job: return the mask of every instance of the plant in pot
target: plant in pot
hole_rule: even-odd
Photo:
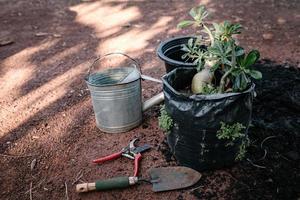
[[[190,44],[191,39],[196,39],[196,36],[179,36],[177,37],[171,38],[160,43],[157,49],[157,54],[160,59],[164,61],[167,73],[178,67],[195,67],[197,66],[197,62],[195,60],[191,59],[184,59],[187,57],[183,56],[186,52],[182,49],[182,45],[192,44],[191,42]],[[178,24],[178,27],[182,27],[186,26],[194,24],[193,23],[193,21],[189,20],[185,20]],[[198,20],[196,15],[195,14],[196,8],[190,11],[190,15],[192,16],[194,20]],[[205,50],[206,46],[203,44],[199,45],[201,46],[194,46],[194,48],[201,48]],[[207,12],[204,12],[201,18],[205,18],[208,14]],[[204,25],[204,27],[203,25],[204,30],[209,31],[208,27]]]
[[[260,79],[262,76],[260,72],[255,70],[251,67],[259,58],[259,51],[253,50],[248,53],[240,46],[239,46],[233,36],[239,34],[242,28],[240,24],[233,24],[227,21],[218,24],[214,22],[211,28],[205,24],[205,18],[209,15],[203,6],[199,6],[191,9],[190,14],[194,20],[186,20],[179,23],[177,27],[196,26],[205,32],[209,37],[208,41],[204,40],[202,36],[190,38],[186,44],[181,45],[181,49],[184,53],[182,59],[188,61],[192,61],[196,66],[196,68],[179,67],[170,72],[163,77],[165,101],[165,105],[161,108],[161,115],[159,118],[159,125],[168,133],[167,137],[170,148],[179,164],[187,166],[198,170],[218,168],[225,166],[232,165],[235,161],[243,159],[249,141],[247,135],[248,128],[251,120],[252,104],[254,93],[254,85],[250,78]],[[206,44],[206,48],[202,47]]]

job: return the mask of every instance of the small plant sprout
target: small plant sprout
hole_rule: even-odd
[[[259,59],[260,55],[257,50],[252,50],[247,55],[243,48],[237,45],[233,35],[241,34],[242,26],[239,24],[234,24],[228,21],[225,21],[221,23],[212,23],[212,27],[209,28],[205,20],[209,14],[203,5],[191,9],[189,13],[193,20],[185,20],[180,22],[177,27],[180,28],[184,28],[190,26],[194,26],[202,32],[205,32],[208,36],[209,40],[208,42],[204,40],[202,35],[195,38],[191,38],[188,42],[189,43],[182,46],[182,50],[186,53],[181,57],[187,61],[191,61],[195,64],[197,64],[198,73],[193,77],[191,90],[195,94],[208,94],[230,92],[241,92],[248,88],[251,82],[251,78],[258,79],[262,78],[262,74],[258,71],[252,69],[253,64]],[[213,88],[213,90],[207,90],[207,88]],[[222,75],[217,77],[216,74]]]
[[[217,130],[217,135],[216,135],[218,139],[227,140],[228,142],[226,146],[233,146],[236,141],[240,142],[241,140],[241,144],[239,146],[239,150],[237,154],[235,159],[238,160],[242,160],[244,157],[246,152],[246,148],[247,148],[249,144],[249,140],[247,136],[243,133],[243,131],[246,127],[243,124],[239,123],[238,122],[231,125],[221,122],[221,127],[218,132]]]
[[[236,34],[240,34],[241,32],[242,26],[239,24],[232,24],[232,23],[228,21],[224,21],[224,22],[219,24],[215,23],[213,23],[214,30],[215,30],[214,34],[216,39],[220,41],[225,42],[232,40],[232,36]]]
[[[163,105],[162,107],[161,105],[160,112],[160,116],[158,117],[159,127],[166,132],[167,132],[171,129],[173,125],[173,121],[171,117],[169,115],[165,109],[165,105]]]
[[[242,141],[241,145],[239,146],[239,150],[235,158],[236,161],[242,161],[240,160],[244,159],[245,155],[247,151],[246,149],[249,145],[249,141],[248,137],[245,137]]]
[[[246,128],[243,124],[237,122],[232,125],[227,124],[223,122],[221,122],[221,127],[219,131],[217,131],[217,135],[216,135],[218,139],[224,139],[232,141],[234,141],[239,138],[243,137],[245,135],[242,132],[242,130]]]
[[[204,22],[204,20],[208,17],[209,13],[208,13],[203,5],[200,5],[200,6],[192,8],[189,13],[193,20],[185,20],[180,22],[177,26],[179,28],[184,28],[192,25],[196,27],[200,27],[201,29],[201,31],[203,31],[202,28],[203,28],[205,32],[209,35],[210,41],[213,45],[214,39],[214,38],[211,31]]]

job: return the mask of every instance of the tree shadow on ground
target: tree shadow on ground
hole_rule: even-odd
[[[57,173],[57,169],[66,170],[64,166],[59,166],[68,154],[67,148],[73,148],[86,131],[99,133],[94,124],[94,118],[88,92],[83,79],[92,58],[96,58],[104,41],[125,35],[137,24],[143,28],[133,31],[132,36],[136,33],[140,37],[147,33],[147,26],[156,24],[162,16],[157,14],[166,8],[171,9],[170,14],[164,12],[163,16],[176,15],[176,8],[183,2],[175,2],[172,7],[166,2],[145,3],[141,2],[102,2],[87,12],[96,12],[101,6],[112,7],[117,6],[121,8],[120,12],[131,7],[136,8],[141,16],[129,22],[134,26],[119,25],[121,29],[108,36],[97,37],[98,32],[93,26],[85,25],[77,22],[77,14],[70,7],[86,4],[78,1],[57,1],[53,2],[43,1],[34,2],[10,2],[7,10],[1,13],[1,17],[11,14],[12,18],[8,18],[4,28],[14,33],[15,44],[5,48],[1,55],[3,67],[0,72],[2,80],[6,81],[8,71],[26,67],[31,69],[30,75],[19,84],[12,83],[12,90],[6,91],[3,103],[5,107],[2,113],[4,117],[1,121],[3,130],[0,140],[0,153],[17,154],[30,154],[34,152],[39,153],[40,167],[44,176],[51,175],[51,169],[44,168],[45,165],[57,165],[53,173]],[[19,193],[23,197],[26,186],[19,185],[37,179],[32,179],[32,174],[28,173],[28,168],[24,166],[30,157],[16,160],[9,157],[1,161],[1,171],[5,171],[10,174],[10,178],[1,174],[1,184],[5,189],[4,194]],[[160,34],[162,38],[163,33],[156,31],[148,35],[144,41],[143,49],[128,52],[144,58],[139,60],[142,65],[149,61],[144,56],[151,55],[152,60],[157,42],[155,38]],[[177,22],[174,21],[161,29],[167,31],[174,28]],[[164,72],[162,68],[151,73],[152,66],[146,69],[144,73],[155,74],[159,72]],[[147,9],[157,9],[158,4],[162,5],[158,11],[149,13]],[[24,9],[28,3],[33,6]],[[26,66],[21,66],[22,62],[26,62]],[[147,16],[147,23],[142,19]],[[145,48],[148,53],[142,53]],[[152,84],[146,84],[149,89]],[[13,118],[17,119],[15,123]]]
[[[34,114],[27,120],[16,128],[4,134],[5,136],[1,138],[1,143],[4,143],[1,148],[1,153],[9,146],[4,144],[8,141],[13,142],[19,139],[31,130],[34,126],[47,120],[45,116],[54,115],[75,105],[83,99],[77,97],[73,98],[68,97],[68,92],[84,90],[83,98],[87,97],[86,87],[83,79],[88,66],[88,62],[93,58],[97,57],[96,51],[101,47],[101,42],[127,33],[131,28],[123,27],[114,34],[99,38],[95,37],[95,30],[88,26],[80,24],[75,20],[76,16],[75,12],[68,8],[81,2],[80,1],[58,2],[48,2],[40,1],[38,2],[29,2],[33,6],[26,11],[21,9],[26,4],[19,3],[15,5],[11,1],[12,9],[6,11],[1,15],[8,15],[11,13],[21,13],[22,18],[11,18],[15,23],[15,27],[7,26],[6,28],[11,31],[16,33],[15,37],[18,38],[15,45],[7,49],[1,54],[4,59],[1,63],[7,68],[4,60],[25,51],[25,56],[30,56],[28,61],[33,67],[33,72],[21,86],[17,93],[12,95],[13,104],[22,104],[25,96],[30,100],[31,94],[35,95],[32,102],[26,102],[25,104],[35,103],[39,101],[48,93],[54,92],[61,85],[65,86],[65,94],[60,95],[63,96],[56,100]],[[173,4],[173,9],[166,3],[155,2],[146,4],[138,1],[136,2],[109,2],[101,4],[88,11],[98,10],[100,6],[106,6],[110,7],[117,6],[121,6],[123,10],[132,7],[138,7],[141,17],[135,20],[130,22],[132,24],[138,24],[145,27],[156,23],[159,19],[165,15],[176,15],[176,8],[183,3],[181,2]],[[157,8],[157,4],[163,5],[160,9],[162,10],[168,7],[171,11],[165,14],[157,16],[157,12],[145,13],[149,6],[151,10]],[[37,47],[46,43],[50,43],[29,55],[26,54],[26,49]],[[145,49],[150,47],[154,50],[152,43],[158,43],[153,38],[158,35],[153,34],[149,39]],[[63,77],[65,73],[75,69],[73,68],[80,68],[76,74],[77,77],[71,75]],[[54,87],[47,87],[51,81],[59,78]],[[147,24],[140,18],[146,16],[148,19]],[[174,22],[173,22],[166,30],[174,28]],[[21,33],[19,32],[20,26],[26,30]],[[147,33],[147,30],[143,30],[140,34]],[[144,71],[151,71],[152,66]],[[43,94],[35,94],[36,90]],[[148,61],[142,60],[141,65]],[[15,64],[14,68],[22,67]],[[12,91],[7,91],[9,96]],[[42,35],[37,37],[35,33]],[[139,57],[145,57],[141,53]],[[33,31],[37,27],[38,31]],[[8,106],[12,102],[7,102]],[[35,13],[30,16],[29,13]],[[161,35],[164,33],[156,33]],[[163,72],[162,68],[159,72]],[[69,106],[65,107],[66,103]],[[1,72],[2,76],[5,74]],[[20,108],[26,107],[26,105]]]
[[[10,9],[2,10],[0,17],[10,16],[2,28],[14,33],[15,44],[5,47],[1,47],[0,76],[2,81],[9,70],[23,67],[21,62],[26,62],[26,67],[32,68],[32,72],[20,86],[5,92],[3,103],[8,109],[1,122],[5,128],[0,139],[0,153],[28,154],[39,152],[39,172],[30,173],[30,168],[24,166],[31,162],[30,158],[1,160],[1,171],[7,172],[0,175],[1,179],[1,187],[6,188],[3,194],[7,196],[12,195],[17,198],[17,192],[26,198],[24,193],[31,181],[38,183],[39,179],[33,179],[32,174],[36,177],[43,176],[53,180],[53,181],[44,185],[53,186],[54,191],[49,194],[45,191],[34,195],[42,197],[64,197],[62,185],[67,177],[71,179],[84,164],[78,166],[69,159],[79,154],[78,161],[86,162],[91,156],[95,156],[97,152],[107,152],[109,138],[96,128],[88,91],[83,80],[88,67],[92,60],[98,56],[118,48],[138,59],[145,74],[159,78],[164,72],[163,62],[158,64],[155,50],[160,41],[168,37],[184,34],[189,34],[192,30],[179,32],[175,27],[179,20],[186,18],[186,14],[190,7],[198,3],[191,1],[96,1],[84,3],[79,1],[60,1],[12,1],[8,3]],[[118,24],[105,30],[96,28],[95,23],[106,24],[100,18],[95,21],[93,14],[103,7],[119,10],[117,12],[136,11],[138,15],[124,24]],[[231,9],[226,2],[220,3],[213,1],[207,5],[218,14],[216,20],[221,20]],[[144,136],[140,133],[141,127],[121,136],[109,136],[116,141],[115,148],[126,142],[134,135]],[[161,86],[154,83],[143,82],[144,98],[148,98],[161,90]],[[246,13],[239,13],[231,18],[236,21],[245,21],[247,26],[254,26],[253,22],[247,22],[247,4],[240,3],[241,9]],[[89,22],[85,24],[77,18],[81,9],[86,9],[82,15],[83,19]],[[156,111],[147,113],[147,120],[157,115]],[[142,130],[150,134],[157,126]],[[15,125],[14,118],[18,118],[19,114],[23,120]],[[108,165],[99,171],[105,175],[105,170],[110,170]],[[93,173],[99,173],[91,170],[87,177],[93,177]],[[46,35],[36,36],[35,33],[47,33]],[[91,14],[90,19],[83,16]],[[258,30],[264,24],[257,25]],[[14,114],[14,107],[18,108]],[[6,177],[7,173],[12,177]],[[261,40],[251,38],[255,41]],[[96,146],[98,150],[92,149]],[[119,47],[116,41],[120,43]]]

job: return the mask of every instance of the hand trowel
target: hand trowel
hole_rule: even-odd
[[[76,191],[79,192],[98,191],[109,190],[113,189],[126,188],[141,182],[151,183],[153,187],[152,188],[153,191],[156,192],[166,191],[185,188],[193,185],[198,182],[201,177],[200,173],[190,168],[186,167],[178,166],[180,167],[172,167],[154,168],[149,170],[150,179],[146,179],[137,177],[117,177],[105,180],[98,180],[92,183],[84,183],[76,185]]]

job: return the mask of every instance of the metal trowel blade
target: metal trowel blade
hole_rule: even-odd
[[[152,191],[157,192],[172,190],[185,188],[193,185],[198,182],[202,175],[198,172],[190,168],[186,167],[179,166],[177,167],[172,167],[154,168],[149,170],[149,174],[151,178],[151,182],[153,185]]]

